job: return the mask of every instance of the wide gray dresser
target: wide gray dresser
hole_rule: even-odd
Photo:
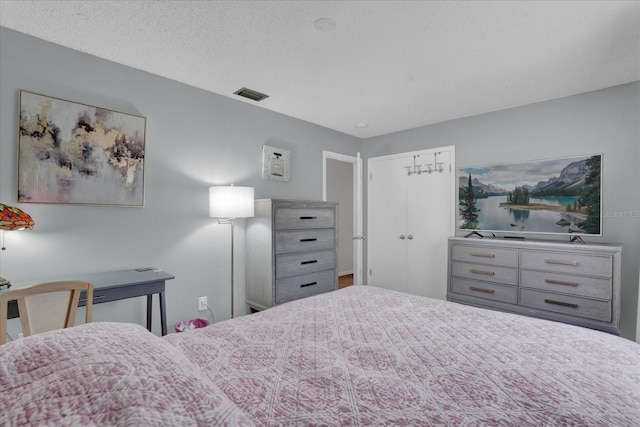
[[[329,202],[271,199],[258,199],[255,203],[255,216],[247,220],[247,304],[254,310],[262,310],[289,301],[337,289],[337,222],[337,203]]]
[[[484,239],[449,237],[448,286],[447,299],[456,302],[568,323],[619,334],[620,302],[621,246],[605,244],[578,244],[537,240]]]

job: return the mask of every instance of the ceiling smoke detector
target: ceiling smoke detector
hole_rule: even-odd
[[[254,90],[249,89],[245,87],[242,88],[234,92],[234,94],[259,102],[269,97],[269,95],[264,94]]]
[[[319,31],[324,32],[328,32],[332,31],[335,27],[336,25],[335,21],[331,18],[323,17],[325,18],[320,18],[315,21],[314,23],[314,27]]]

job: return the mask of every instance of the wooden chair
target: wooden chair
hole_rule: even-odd
[[[0,294],[0,345],[6,343],[6,338],[8,314],[8,301],[17,300],[23,335],[27,336],[52,330],[70,327],[74,325],[81,290],[86,290],[86,323],[90,323],[92,318],[93,287],[91,283],[83,281],[57,281],[37,284],[21,288],[11,289]]]

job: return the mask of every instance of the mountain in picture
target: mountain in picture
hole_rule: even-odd
[[[558,176],[553,176],[545,180],[538,181],[536,185],[524,184],[519,185],[520,188],[525,189],[534,196],[552,196],[577,195],[584,186],[586,177],[589,170],[586,163],[588,159],[583,159],[569,164],[561,170]],[[498,184],[482,181],[472,173],[472,183],[475,194],[477,198],[506,195],[510,190]],[[461,174],[459,177],[459,187],[461,190],[466,188],[468,183],[468,174]]]
[[[479,181],[479,179],[472,176],[472,184],[476,197],[478,198],[501,195],[506,195],[508,191],[504,188],[491,184],[485,184]],[[468,175],[459,176],[459,188],[462,189],[467,187],[468,183]]]
[[[545,181],[541,181],[529,191],[534,195],[543,196],[578,194],[585,184],[585,180],[589,169],[587,166],[587,158],[583,160],[571,163],[563,169],[558,177],[553,177]]]

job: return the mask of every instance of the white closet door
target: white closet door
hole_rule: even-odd
[[[447,269],[447,239],[452,233],[454,221],[453,202],[455,187],[452,163],[454,156],[453,146],[442,148],[369,159],[369,169],[370,173],[368,191],[368,252],[369,284],[386,288],[439,299],[446,299]]]
[[[420,156],[420,164],[442,163],[442,172],[438,172],[439,166],[435,165],[435,171],[430,173],[413,174],[407,178],[407,233],[414,238],[407,241],[407,281],[406,292],[418,295],[441,299],[446,299],[447,268],[447,238],[451,235],[452,201],[451,186],[452,172],[450,166],[451,160],[450,151],[437,152]]]
[[[406,210],[406,184],[407,172],[405,166],[407,158],[401,158],[378,160],[369,162],[368,220],[368,253],[369,279],[368,284],[393,290],[405,291],[406,275]]]
[[[414,294],[426,296],[426,289],[428,285],[431,266],[428,249],[431,229],[436,225],[428,222],[425,217],[432,205],[430,194],[430,187],[433,177],[426,173],[421,175],[415,174],[407,177],[407,208],[406,212],[407,222],[407,233],[411,239],[407,241],[407,279],[406,292]]]

